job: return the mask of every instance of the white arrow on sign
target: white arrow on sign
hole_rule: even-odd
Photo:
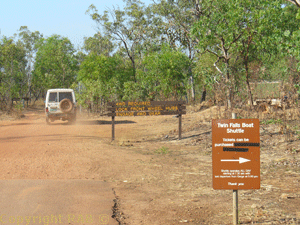
[[[238,160],[239,164],[244,163],[250,161],[251,161],[251,160],[240,157],[238,158],[240,159],[221,159],[221,161],[233,162],[237,162]]]

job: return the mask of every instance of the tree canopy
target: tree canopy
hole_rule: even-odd
[[[279,80],[291,81],[295,85],[289,89],[300,93],[300,53],[299,0],[253,0],[237,1],[227,0],[223,1],[205,0],[156,0],[147,6],[140,0],[125,0],[125,8],[114,7],[100,12],[96,4],[89,7],[86,12],[96,24],[97,30],[93,36],[84,38],[82,46],[76,50],[68,38],[55,34],[45,38],[39,31],[30,31],[28,27],[22,25],[13,38],[2,37],[0,41],[0,109],[8,108],[13,97],[43,97],[48,88],[76,88],[80,104],[89,107],[112,100],[140,100],[185,99],[189,101],[203,101],[207,95],[212,101],[234,107],[233,102],[250,100],[252,103],[251,82]]]
[[[61,37],[58,35],[54,35],[48,38],[41,38],[36,45],[38,49],[37,54],[36,52],[35,66],[33,74],[32,88],[38,93],[43,92],[50,88],[59,88],[70,87],[72,83],[76,81],[76,74],[78,70],[78,65],[76,57],[74,54],[75,50],[72,44],[69,39]]]

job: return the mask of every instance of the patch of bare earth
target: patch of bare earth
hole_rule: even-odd
[[[0,121],[0,168],[2,172],[0,178],[9,179],[90,179],[107,181],[111,186],[116,197],[114,211],[114,217],[122,224],[232,224],[232,191],[212,190],[211,134],[211,119],[231,116],[221,107],[214,106],[203,110],[189,110],[188,114],[183,116],[183,129],[182,140],[178,140],[178,118],[171,116],[143,117],[116,117],[116,140],[111,142],[111,119],[107,117],[88,118],[82,115],[74,126],[58,121],[47,127],[42,111],[32,110],[27,111],[24,118],[13,121]],[[241,224],[300,224],[300,141],[297,129],[298,121],[289,122],[289,126],[273,123],[261,125],[261,189],[239,191],[239,218]]]

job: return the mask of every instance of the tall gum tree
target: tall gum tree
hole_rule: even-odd
[[[190,60],[189,77],[191,89],[191,97],[194,102],[195,99],[194,77],[193,70],[193,62],[194,62],[197,49],[195,48],[198,42],[198,40],[196,36],[191,35],[191,29],[194,23],[198,20],[199,16],[203,13],[198,1],[180,0],[173,0],[171,1],[163,0],[154,1],[152,8],[154,13],[163,18],[160,27],[156,28],[162,30],[160,35],[163,37],[166,37],[166,41],[175,49],[182,49],[186,53]]]
[[[124,48],[127,55],[131,62],[133,70],[132,78],[136,83],[136,56],[141,49],[141,45],[146,41],[146,31],[150,25],[151,19],[146,12],[146,7],[141,1],[137,0],[127,0],[123,11],[119,8],[114,8],[108,11],[105,10],[103,14],[99,14],[97,9],[95,5],[90,5],[86,13],[90,15],[93,20],[97,23],[99,31],[103,31],[106,36],[110,37],[118,44],[120,48]]]
[[[17,97],[23,97],[24,91],[24,87],[26,86],[27,82],[25,70],[27,62],[26,57],[26,52],[24,48],[20,43],[16,42],[12,39],[4,37],[0,40],[0,95],[1,95],[0,99],[3,107],[10,110],[12,107],[12,98]]]
[[[283,11],[282,5],[283,1],[259,0],[234,1],[228,0],[220,2],[209,0],[201,2],[201,8],[207,9],[203,14],[199,16],[199,20],[194,25],[192,32],[199,39],[198,47],[200,51],[209,53],[215,56],[217,59],[214,64],[224,82],[227,89],[226,95],[227,101],[227,106],[231,108],[236,80],[245,77],[249,95],[249,99],[252,103],[252,96],[249,81],[250,76],[249,71],[249,63],[260,55],[278,53],[278,45],[284,32],[284,28],[282,23]],[[236,61],[242,61],[243,68],[233,68],[238,65]],[[238,77],[235,73],[241,74]]]
[[[58,35],[53,35],[47,38],[42,38],[37,45],[38,50],[36,54],[35,67],[33,73],[33,86],[36,93],[36,98],[38,98],[40,94],[44,93],[46,89],[53,88],[66,88],[70,87],[75,80],[78,69],[78,63],[76,58],[74,54],[75,50],[72,44],[68,38],[62,37]]]
[[[17,35],[19,39],[18,38],[18,43],[23,46],[26,52],[27,65],[26,66],[26,72],[28,83],[28,88],[29,96],[31,96],[31,88],[32,72],[34,67],[35,59],[35,55],[37,51],[36,44],[43,36],[39,31],[31,32],[28,28],[27,26],[21,26],[19,30]]]
[[[164,97],[168,99],[170,98],[181,99],[186,93],[186,88],[188,71],[190,66],[190,61],[188,57],[183,53],[179,50],[174,50],[169,46],[165,44],[160,51],[150,53],[144,57],[143,63],[147,72],[142,74],[144,79],[140,79],[146,83],[147,92],[149,93],[149,97],[155,99],[155,97],[162,98]]]
[[[83,50],[89,54],[95,54],[99,55],[103,54],[106,56],[110,56],[115,48],[117,46],[111,42],[110,38],[106,36],[102,36],[100,32],[97,32],[93,37],[89,37],[84,39],[84,43]]]

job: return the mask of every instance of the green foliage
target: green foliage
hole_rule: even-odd
[[[159,30],[158,37],[159,36],[171,46],[175,48],[179,45],[183,49],[185,49],[188,53],[189,58],[191,58],[195,50],[195,46],[198,41],[196,37],[191,35],[190,29],[197,20],[200,12],[196,4],[192,1],[185,0],[177,1],[173,1],[161,0],[157,3],[152,5],[152,12],[158,15],[157,21],[155,25],[157,30]]]
[[[33,73],[33,79],[32,83],[34,91],[38,92],[39,91],[44,92],[50,88],[66,88],[70,87],[75,80],[78,69],[78,65],[76,57],[74,55],[75,50],[69,39],[62,37],[58,35],[54,35],[50,37],[45,39],[43,38],[38,42],[36,46],[38,50],[36,54],[35,67]]]
[[[251,84],[251,86],[252,92],[254,97],[259,98],[280,98],[281,96],[281,89],[282,83],[278,82],[262,82],[258,83],[255,83]]]
[[[125,100],[136,101],[143,101],[151,99],[155,98],[154,97],[151,93],[148,93],[147,87],[148,85],[144,82],[137,82],[129,81],[124,83],[124,94],[122,100],[127,101]]]
[[[113,51],[115,46],[111,41],[109,37],[103,37],[99,31],[97,34],[96,34],[92,37],[84,38],[84,44],[83,49],[90,54],[91,53],[99,55],[103,54],[107,56],[109,56],[112,51]]]
[[[93,5],[90,6],[86,13],[90,15],[91,17],[98,25],[99,30],[102,29],[107,37],[111,37],[118,45],[123,47],[127,55],[131,62],[132,70],[132,77],[135,82],[136,80],[136,55],[141,51],[143,43],[147,39],[145,34],[151,21],[143,3],[137,0],[132,1],[126,1],[126,5],[123,10],[116,8],[109,11],[105,11],[102,15],[98,13],[97,8]],[[109,13],[111,16],[110,18]]]
[[[19,40],[23,45],[26,50],[28,55],[32,56],[32,52],[36,50],[37,50],[35,44],[41,39],[43,35],[41,35],[38,31],[32,32],[29,30],[27,26],[21,26],[19,30],[17,31],[19,31],[18,35],[20,39]]]
[[[297,62],[295,63],[297,72],[300,72],[300,35],[299,14],[299,8],[298,8],[291,4],[287,4],[285,8],[284,7],[284,12],[287,19],[286,18],[283,22],[287,23],[286,24],[286,29],[284,35],[284,36],[281,41],[282,41],[281,45],[282,51],[287,54],[285,55],[291,56],[291,55],[297,59]]]
[[[156,154],[160,154],[164,155],[168,153],[169,153],[169,148],[167,147],[162,146],[162,147],[156,150],[155,151]]]
[[[295,84],[294,86],[298,94],[299,97],[300,95],[300,84]]]
[[[286,13],[287,9],[283,7],[282,1],[278,0],[256,0],[234,1],[227,0],[222,2],[210,0],[202,2],[201,7],[205,9],[199,19],[194,25],[192,31],[193,35],[199,40],[198,45],[199,50],[203,52],[208,52],[216,57],[214,64],[215,67],[223,79],[222,83],[227,87],[227,99],[231,98],[240,80],[249,81],[251,74],[249,68],[251,62],[260,61],[267,61],[270,56],[278,56],[287,38],[295,29],[291,16]]]
[[[268,120],[264,120],[259,123],[267,125],[270,124],[281,124],[284,122],[280,119],[275,120],[277,119],[270,119]]]
[[[190,65],[190,61],[188,57],[182,52],[171,49],[170,46],[163,45],[161,51],[147,54],[144,59],[143,62],[144,67],[142,71],[139,71],[139,78],[144,85],[141,86],[145,87],[149,96],[155,98],[156,95],[166,97],[164,98],[169,98],[172,96],[176,98],[182,98],[186,93],[186,87],[187,83],[188,71]]]
[[[111,79],[114,73],[115,68],[117,64],[116,58],[107,57],[103,55],[89,54],[81,64],[80,67],[80,71],[79,71],[77,80],[79,81],[92,80],[101,80],[102,82],[106,82]]]
[[[79,83],[85,87],[81,89],[81,102],[90,102],[94,99],[102,99],[106,101],[110,100],[153,100],[156,98],[172,98],[170,97],[180,98],[185,94],[188,71],[190,61],[186,55],[180,51],[176,51],[167,46],[163,46],[161,51],[147,54],[142,62],[143,68],[138,70],[136,81],[132,80],[132,69],[128,63],[118,54],[111,56],[99,55],[92,53],[85,57],[81,64],[77,79]]]
[[[123,61],[121,57],[117,54],[111,56],[99,55],[92,53],[87,56],[81,64],[78,74],[77,80],[83,87],[81,91],[79,99],[80,99],[81,103],[86,104],[87,102],[91,102],[95,99],[111,100],[113,99],[120,100],[123,96],[124,83],[130,81],[131,74],[131,70]]]
[[[197,58],[197,62],[193,70],[196,79],[196,83],[200,85],[201,86],[205,86],[208,90],[212,90],[215,83],[217,83],[220,79],[221,75],[216,69],[213,65],[217,58],[216,56],[208,53],[206,53],[195,57]]]
[[[25,70],[27,61],[26,60],[26,52],[24,48],[20,43],[16,43],[11,39],[4,37],[0,40],[0,104],[0,108],[12,107],[10,104],[12,98],[17,97],[22,97],[27,91],[27,78]]]

